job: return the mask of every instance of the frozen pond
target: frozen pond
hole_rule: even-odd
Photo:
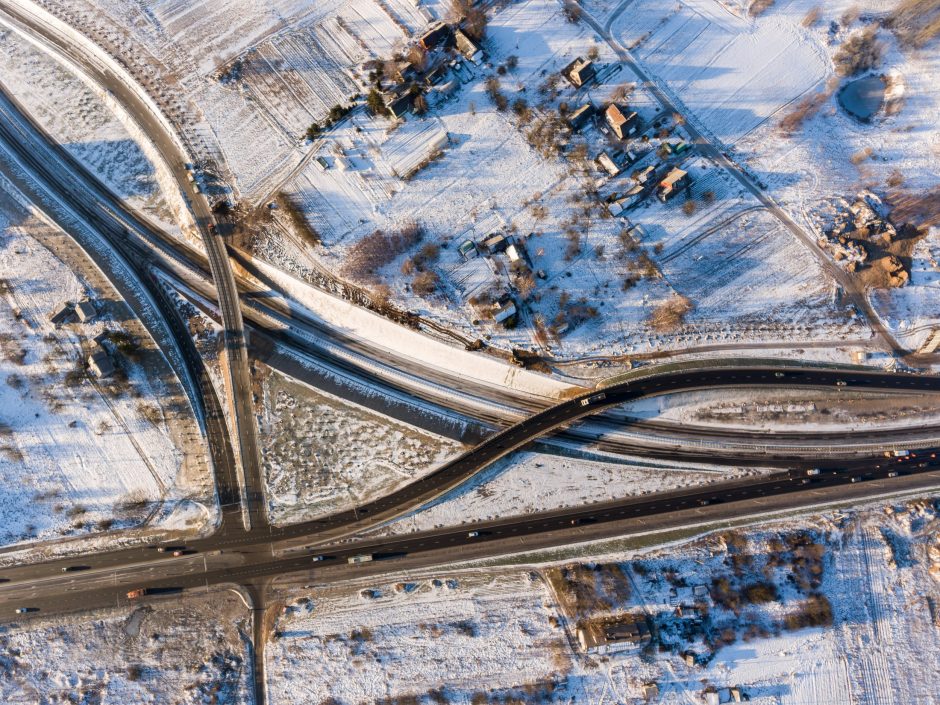
[[[881,108],[884,101],[885,89],[885,81],[879,76],[869,76],[852,81],[839,90],[838,99],[843,109],[858,120],[865,122],[869,121]]]

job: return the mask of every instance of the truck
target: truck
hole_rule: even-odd
[[[893,450],[891,451],[887,451],[884,453],[885,457],[890,457],[901,458],[910,456],[911,454],[909,450]]]
[[[132,590],[127,593],[127,599],[132,600],[140,598],[149,594],[149,589],[145,588],[138,588],[133,590]]]
[[[583,408],[597,402],[603,401],[606,397],[606,393],[600,393],[584,399],[582,399],[580,403]]]
[[[373,560],[372,554],[359,554],[348,557],[348,564],[357,564],[362,563],[369,562]]]

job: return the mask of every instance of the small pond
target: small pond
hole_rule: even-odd
[[[863,122],[868,122],[883,106],[886,86],[883,78],[879,76],[868,76],[850,82],[841,88],[838,94],[838,100],[843,109],[857,119]]]

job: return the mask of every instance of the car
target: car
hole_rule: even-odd
[[[900,474],[899,473],[898,471],[892,471],[888,473],[887,472],[887,477],[892,478],[896,477]]]
[[[697,502],[699,506],[707,506],[711,504],[711,500],[706,498],[702,498],[704,499],[699,499]]]
[[[325,560],[326,557],[323,555],[316,555],[311,558],[312,562],[319,562]]]
[[[594,518],[590,517],[583,517],[581,518],[576,518],[571,520],[571,525],[575,526],[584,525],[588,525],[596,523],[598,521]]]
[[[130,591],[126,593],[127,600],[134,600],[144,596],[148,594],[148,589],[144,588],[139,588]]]
[[[171,553],[173,557],[179,557],[184,555],[184,552],[181,550],[175,550]]]
[[[819,468],[811,468],[806,470],[806,475],[810,476],[814,476],[819,475],[821,471],[820,470]]]
[[[83,565],[76,565],[72,566],[67,566],[62,568],[62,572],[73,572],[89,570],[91,566]]]
[[[807,477],[801,479],[801,484],[809,484],[811,481],[811,479]]]
[[[26,614],[32,611],[37,608],[24,607],[20,607],[15,610],[16,614]]]
[[[480,532],[478,531],[469,531],[467,537],[470,538],[476,538],[480,536]]]
[[[837,380],[835,384],[836,384],[837,387],[844,387],[848,384],[845,381],[841,380]]]
[[[888,451],[885,456],[890,457],[903,458],[907,457],[911,455],[911,451],[902,449],[900,450],[897,449],[890,451],[890,456]]]
[[[155,550],[159,553],[163,553],[167,551],[167,548],[162,546],[158,546]]]
[[[850,480],[851,483],[856,483],[860,482],[862,478],[858,476],[852,476]]]
[[[776,378],[780,378],[784,377],[784,373],[782,372],[775,372],[774,375]]]

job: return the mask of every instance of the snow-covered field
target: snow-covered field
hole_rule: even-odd
[[[770,15],[755,23],[729,12],[717,0],[684,0],[680,2],[663,2],[659,0],[639,0],[618,17],[611,31],[659,81],[665,83],[683,106],[714,135],[727,144],[733,144],[757,127],[777,111],[813,88],[832,71],[826,51],[810,38],[808,31],[799,24],[801,17]]]
[[[325,393],[321,393],[272,371],[263,381],[264,411],[261,421],[262,450],[269,515],[278,524],[298,522],[352,507],[387,493],[436,468],[443,460],[461,449],[460,444],[418,430]]]
[[[204,705],[211,703],[242,704],[252,701],[250,655],[244,636],[251,631],[249,614],[240,598],[228,591],[210,595],[158,600],[132,610],[101,610],[79,617],[44,618],[35,616],[0,630],[0,699],[5,703],[77,703],[103,705],[155,704]]]
[[[0,269],[3,273],[0,302],[0,469],[3,490],[0,505],[0,543],[60,537],[134,525],[146,519],[165,502],[168,509],[185,496],[203,501],[212,484],[188,402],[162,356],[105,280],[63,233],[27,213],[4,192],[0,192]],[[127,334],[137,339],[137,351],[127,357],[107,343],[118,372],[113,378],[97,380],[84,366],[95,345],[92,338],[107,331]],[[66,301],[77,303],[87,298],[96,306],[97,317],[83,324],[76,321],[55,327],[49,317]],[[47,247],[56,248],[69,263],[62,261]]]
[[[266,653],[271,703],[341,702],[428,702],[461,704],[511,701],[551,703],[644,702],[643,685],[656,683],[655,703],[702,703],[705,691],[737,687],[754,702],[778,705],[937,703],[936,679],[940,674],[940,631],[936,619],[938,581],[937,511],[930,502],[919,502],[789,523],[757,530],[728,532],[661,549],[528,573],[517,568],[427,572],[316,589],[294,599],[280,618]],[[635,649],[603,656],[573,652],[575,615],[588,619],[627,614],[654,621],[664,649]],[[688,665],[680,652],[694,652],[696,665]],[[692,600],[693,586],[704,586],[704,594]],[[568,594],[568,582],[582,586]]]

